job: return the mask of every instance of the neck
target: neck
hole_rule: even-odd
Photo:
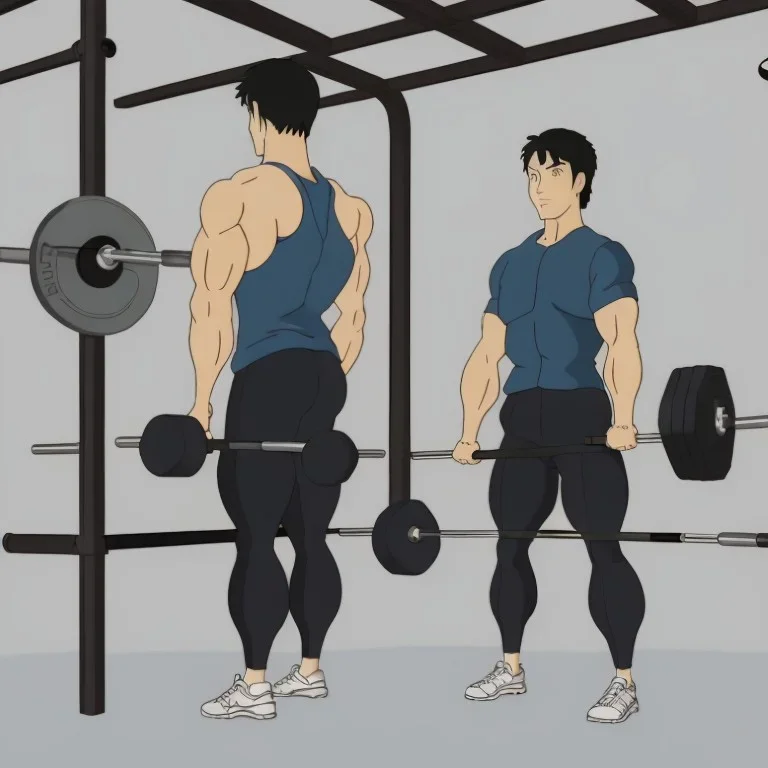
[[[312,174],[306,140],[302,136],[287,134],[279,134],[275,131],[267,131],[263,161],[279,163],[288,167],[299,175],[311,178]]]
[[[547,243],[553,243],[563,239],[567,235],[574,230],[584,226],[580,208],[577,201],[557,218],[545,220],[544,232],[542,240]]]

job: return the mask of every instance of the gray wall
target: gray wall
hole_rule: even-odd
[[[640,338],[646,371],[636,414],[640,430],[654,431],[657,402],[672,367],[710,362],[726,367],[740,414],[765,411],[764,288],[768,274],[764,213],[766,197],[765,127],[768,123],[768,87],[756,74],[757,63],[768,54],[768,11],[725,22],[408,93],[413,123],[413,446],[418,449],[451,447],[459,436],[461,411],[458,390],[461,369],[478,336],[489,269],[499,254],[538,227],[519,165],[519,150],[527,135],[559,124],[584,132],[598,148],[599,169],[586,222],[624,244],[635,259],[641,302]],[[2,469],[0,531],[75,533],[78,518],[76,457],[32,457],[29,443],[77,439],[77,339],[38,308],[23,267],[0,267]],[[108,112],[107,193],[137,211],[161,247],[189,248],[196,232],[199,202],[208,184],[253,161],[243,112],[229,87],[133,110]],[[344,579],[344,605],[328,639],[328,648],[497,644],[486,596],[495,558],[493,541],[445,542],[439,562],[421,579],[392,578],[376,564],[366,540],[330,540]],[[624,545],[643,581],[648,607],[638,647],[748,651],[768,643],[768,612],[763,599],[768,557],[760,551],[699,547]],[[225,596],[235,550],[222,546],[114,553],[108,559],[108,648],[112,651],[236,650],[240,645],[229,618]],[[366,346],[350,377],[349,400],[339,423],[363,448],[387,445],[388,150],[386,121],[379,105],[368,102],[322,112],[310,144],[314,164],[372,204],[377,228],[370,249],[373,267]],[[26,245],[47,210],[78,193],[77,70],[68,68],[0,88],[0,229],[3,245]],[[109,28],[120,49],[109,65],[108,98],[292,49],[181,3],[112,0]],[[166,269],[150,312],[133,330],[107,341],[107,435],[135,434],[154,413],[189,409],[194,384],[187,344],[189,275]],[[626,530],[766,530],[762,479],[768,450],[762,433],[741,434],[729,479],[716,485],[677,482],[658,447],[642,447],[627,457],[632,491]],[[77,560],[69,558],[0,555],[0,653],[64,651],[77,648]],[[230,527],[216,493],[214,461],[190,480],[160,480],[143,471],[136,453],[109,446],[107,454],[108,532]],[[588,559],[581,543],[539,542],[531,549],[541,596],[525,640],[530,649],[596,650],[605,647],[587,611]],[[491,527],[486,497],[490,466],[460,467],[450,462],[421,462],[413,466],[413,494],[431,505],[443,527]],[[78,37],[77,0],[40,0],[0,21],[0,69],[67,47]],[[548,3],[559,19],[536,7],[486,23],[526,44],[632,18],[633,2],[614,18],[598,3],[587,18],[573,19],[575,3]],[[386,76],[463,57],[462,47],[433,35],[340,57]],[[369,525],[386,502],[386,462],[365,462],[344,489],[335,524]],[[331,35],[391,18],[380,10],[347,23],[338,15],[312,19],[310,2],[278,5]],[[224,372],[214,395],[214,431],[220,432],[231,374]],[[496,407],[483,427],[482,444],[491,448],[500,438]],[[296,650],[298,634],[289,620],[278,639],[275,650]],[[287,568],[293,559],[289,544],[276,544]],[[568,526],[559,505],[547,525]]]

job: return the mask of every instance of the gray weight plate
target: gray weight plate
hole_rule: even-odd
[[[158,265],[121,263],[113,270],[105,270],[97,263],[96,254],[105,244],[124,249],[155,251],[153,239],[143,223],[130,209],[110,198],[94,196],[81,196],[58,206],[45,217],[35,233],[30,250],[30,275],[35,294],[46,311],[65,326],[79,333],[98,336],[117,334],[130,328],[144,316],[154,299],[158,278]]]

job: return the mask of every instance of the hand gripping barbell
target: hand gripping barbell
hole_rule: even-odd
[[[684,480],[713,481],[724,479],[730,470],[733,458],[736,430],[768,428],[768,415],[736,417],[733,397],[724,371],[721,367],[701,365],[674,369],[670,376],[661,399],[658,414],[658,433],[637,434],[638,445],[661,443],[676,476]],[[580,444],[491,449],[475,451],[472,457],[477,460],[548,457],[568,453],[606,452],[606,436],[586,436]],[[452,450],[414,451],[411,458],[419,460],[451,458]]]

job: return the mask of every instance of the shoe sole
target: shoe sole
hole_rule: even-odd
[[[238,710],[234,712],[220,715],[213,715],[201,711],[201,715],[209,719],[222,720],[230,720],[240,717],[244,717],[257,720],[265,720],[274,719],[276,716],[276,712],[268,714],[261,714],[253,712],[249,710]]]
[[[313,699],[327,698],[328,692],[327,688],[323,688],[321,689],[300,690],[285,694],[282,694],[275,692],[273,694],[275,698],[282,698],[299,697]]]
[[[615,720],[606,720],[592,717],[587,714],[587,721],[589,722],[601,724],[619,724],[624,722],[633,714],[639,712],[639,705],[635,704],[627,710],[627,711],[622,717]]]
[[[487,702],[496,700],[505,695],[520,695],[527,692],[527,688],[524,686],[521,688],[515,688],[501,689],[492,695],[487,697],[481,698],[473,697],[465,693],[465,699],[475,702]]]

